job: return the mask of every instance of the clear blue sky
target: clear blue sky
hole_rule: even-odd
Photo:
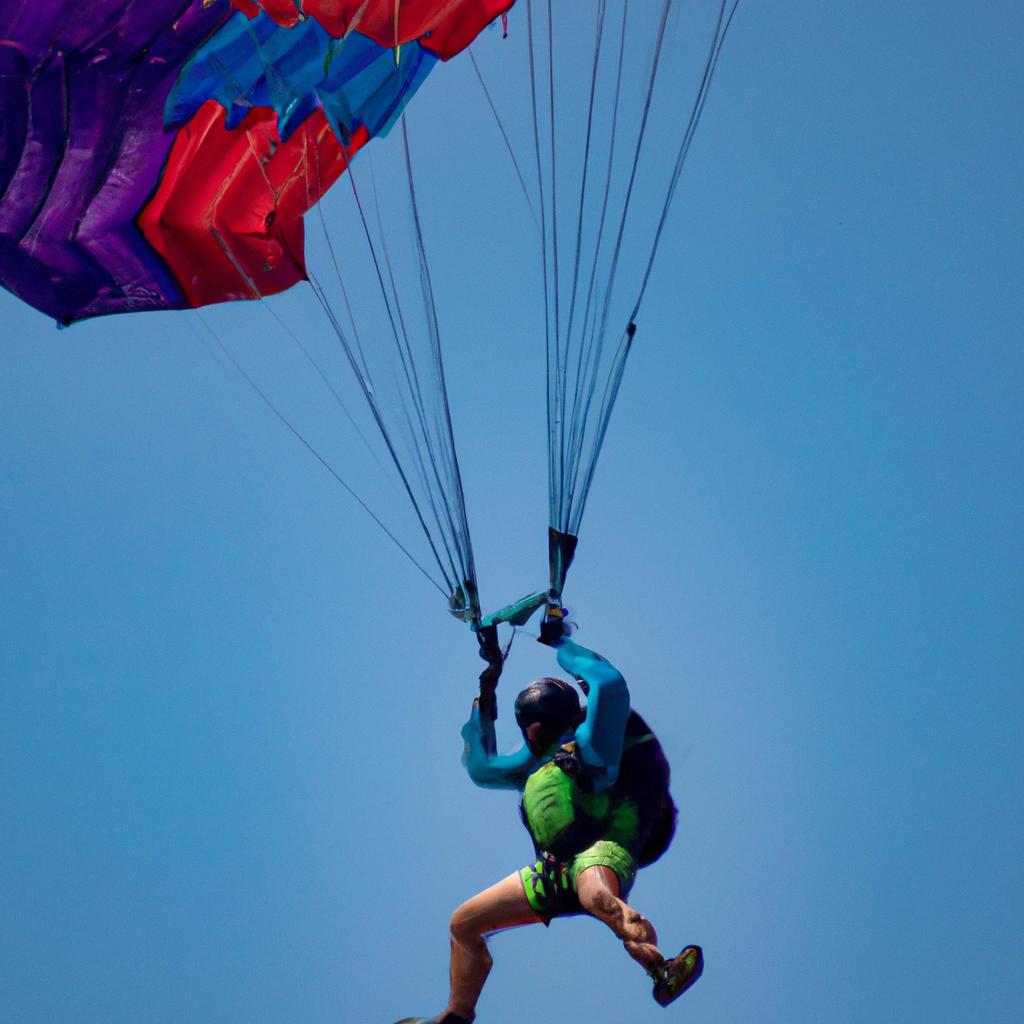
[[[547,1019],[783,1024],[1019,1022],[1024,1014],[1018,955],[1022,900],[1022,506],[1024,19],[1017,3],[987,3],[744,4],[735,24],[680,192],[585,522],[567,598],[582,626],[580,637],[619,664],[672,757],[681,821],[676,846],[636,884],[635,904],[655,920],[667,948],[700,941],[708,956],[704,979],[670,1011],[657,1009],[637,968],[596,922],[574,920],[499,937],[479,1020],[491,1024]],[[471,639],[428,586],[180,314],[103,319],[63,331],[3,293],[0,389],[2,563],[0,673],[0,1007],[17,1024],[385,1022],[441,1008],[447,992],[447,915],[460,900],[526,862],[531,852],[511,796],[474,789],[461,770],[459,734],[480,668]],[[488,192],[467,188],[464,215],[433,239],[453,403],[486,606],[545,583],[542,345],[523,311],[536,280],[528,249],[508,252],[499,227],[523,215],[505,178]],[[260,307],[214,310],[209,320],[249,367],[273,383],[341,467],[348,456],[293,351],[291,378],[265,353],[282,344],[272,317]],[[486,162],[472,134],[487,127],[467,67],[440,68],[414,103],[414,131],[445,132],[447,171],[424,162],[423,188],[441,173],[479,184]],[[520,638],[502,693],[552,668],[548,652]],[[308,293],[275,299],[275,308],[321,333]]]

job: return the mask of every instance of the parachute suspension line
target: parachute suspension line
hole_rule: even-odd
[[[535,225],[539,231],[540,227],[536,210],[525,181],[524,174],[513,149],[506,127],[499,113],[471,48],[465,51],[469,57],[477,78],[499,130],[510,158],[526,202]]]
[[[645,137],[656,79],[662,53],[667,23],[673,0],[664,0],[654,54],[652,58],[642,115],[634,149],[628,184],[619,222],[619,227],[613,252],[602,311],[600,333],[603,336],[607,328],[607,322],[610,309],[612,290],[617,272],[627,220],[635,186],[640,157]]]
[[[370,456],[378,466],[382,466],[380,458],[323,368],[292,328],[262,296],[261,298],[262,307],[267,311],[302,354],[329,392]]]
[[[434,368],[442,401],[439,410],[443,415],[440,433],[445,442],[441,451],[447,473],[448,488],[441,491],[444,495],[452,494],[456,498],[452,505],[445,505],[453,535],[460,541],[459,548],[463,556],[464,579],[476,582],[476,573],[466,508],[464,487],[456,448],[441,345],[437,311],[416,193],[406,121],[403,115],[401,123],[409,189],[421,275],[422,287],[429,327]],[[480,609],[476,606],[474,620],[480,619]],[[470,595],[472,601],[476,595]]]
[[[600,194],[600,208],[588,271],[583,273],[583,245],[588,197],[590,193],[599,76],[605,52],[607,0],[598,3],[583,148],[567,321],[563,326],[558,202],[557,115],[554,70],[556,49],[551,0],[547,3],[547,63],[549,172],[545,183],[539,122],[537,53],[531,3],[527,4],[528,45],[537,175],[541,196],[546,346],[548,371],[549,511],[551,528],[563,534],[576,535],[635,332],[631,320],[610,360],[604,356],[609,310],[647,124],[648,113],[672,0],[663,0],[657,38],[624,199],[614,218],[618,220],[611,256],[603,256],[610,209],[618,122],[620,117],[629,2],[624,2],[616,58],[606,169]],[[601,376],[605,383],[599,402],[597,396]],[[608,268],[602,275],[602,259]],[[586,279],[585,298],[581,284]]]
[[[386,328],[391,334],[403,387],[397,388],[407,461],[401,454],[393,427],[380,401],[371,366],[355,326],[357,322],[333,240],[321,216],[325,238],[352,329],[352,339],[340,321],[321,283],[311,274],[310,284],[344,351],[446,585],[452,604],[475,620],[479,618],[474,562],[469,536],[462,483],[455,452],[449,405],[440,355],[440,343],[435,304],[415,195],[407,133],[403,118],[403,143],[406,149],[406,173],[414,217],[421,289],[430,345],[430,359],[426,361],[433,376],[430,394],[436,395],[434,416],[427,412],[430,404],[425,398],[421,368],[417,366],[410,330],[400,297],[371,162],[369,166],[371,212],[350,164],[346,171],[386,315]]]
[[[592,484],[598,457],[602,448],[636,330],[636,322],[684,163],[700,120],[727,33],[740,0],[721,0],[712,39],[690,115],[679,147],[641,283],[624,332],[612,358],[596,417],[596,427],[587,463],[581,472],[578,460],[582,453],[587,421],[596,386],[596,369],[607,331],[612,293],[622,252],[622,245],[630,207],[635,191],[639,161],[644,147],[659,68],[663,54],[667,25],[674,0],[664,0],[629,177],[607,280],[603,283],[604,297],[599,326],[596,319],[591,323],[591,336],[586,347],[589,360],[592,350],[596,356],[587,384],[585,401],[574,400],[574,410],[581,414],[578,428],[569,444],[577,460],[571,467],[570,479],[581,484],[578,493],[570,492],[566,508],[567,531],[575,535]],[[581,365],[578,382],[589,376]],[[624,7],[623,44],[620,50],[620,61],[625,41],[625,11]],[[595,249],[595,266],[600,255]]]
[[[402,308],[401,297],[395,275],[394,268],[383,222],[382,211],[372,156],[368,164],[370,180],[370,197],[372,202],[381,259],[386,272],[388,291],[391,297],[399,330],[394,336],[402,373],[408,393],[399,392],[404,420],[412,443],[409,450],[415,462],[419,479],[429,498],[431,498],[423,453],[418,443],[421,436],[429,440],[428,423],[421,384],[415,369],[415,361],[406,318]],[[420,433],[415,430],[413,421],[414,414]],[[368,233],[367,240],[369,245],[373,246],[372,238]]]
[[[344,350],[382,437],[434,557],[451,592],[459,585],[459,574],[454,564],[449,546],[445,544],[447,559],[442,557],[425,517],[419,500],[398,454],[394,440],[383,415],[369,365],[364,352],[354,350],[323,289],[317,281],[314,290]],[[381,295],[387,311],[387,317],[396,349],[401,357],[408,384],[408,368],[394,305],[396,298],[388,289],[381,266],[381,262],[351,165],[348,166],[348,175],[350,186],[370,252]],[[332,262],[341,281],[340,268],[329,231],[326,236],[327,243],[332,252]]]
[[[434,578],[352,487],[285,415],[230,351],[207,319],[197,310],[196,315],[225,357],[248,385],[278,419],[358,504],[433,587],[445,595],[445,587]],[[292,330],[279,316],[244,269],[224,237],[214,228],[210,228],[213,236],[261,306],[282,326],[322,379],[353,426],[375,461],[380,462],[368,441],[353,419],[350,412],[320,366]],[[190,321],[190,328],[202,339]],[[285,246],[293,261],[296,257]]]
[[[551,488],[551,502],[554,512],[548,524],[561,532],[570,532],[564,521],[564,496],[566,492],[566,481],[571,475],[572,454],[565,442],[568,412],[567,397],[570,355],[572,347],[571,317],[563,338],[561,307],[562,296],[558,225],[559,217],[558,203],[559,185],[557,150],[555,70],[555,37],[553,13],[553,0],[547,0],[548,64],[548,105],[550,168],[551,244],[551,273],[554,298],[553,308],[554,318],[553,325],[554,351],[549,354],[549,366],[553,361],[557,371],[553,380],[549,377],[549,399],[553,395],[555,406],[553,418],[557,434],[549,442],[552,448],[557,448],[557,456],[552,460],[558,470],[557,485]],[[600,26],[603,21],[603,0],[595,51],[600,54]],[[585,152],[589,151],[589,138],[592,121],[592,110],[589,115]],[[581,205],[585,194],[585,173],[581,187]],[[577,275],[574,268],[573,279],[573,292]],[[573,265],[578,266],[578,254]]]
[[[588,354],[593,351],[592,372],[588,380],[585,400],[575,405],[580,412],[579,430],[573,450],[573,462],[566,508],[566,520],[576,526],[568,532],[577,532],[619,388],[635,330],[632,316],[611,361],[586,464],[581,470],[585,437],[597,383],[596,377],[607,332],[611,301],[643,147],[669,16],[674,0],[664,0],[638,129],[628,179],[606,281],[603,285],[604,295],[599,324],[596,315],[591,325],[591,334],[586,343]],[[620,65],[625,46],[627,3],[623,9],[623,21],[620,48]],[[582,488],[576,493],[575,484],[582,481]],[[614,135],[610,141],[611,149],[615,148]],[[621,84],[621,77],[617,84],[617,91]]]
[[[627,327],[617,348],[608,376],[598,418],[598,423],[592,450],[578,495],[578,510],[575,520],[569,531],[572,535],[578,535],[579,525],[596,469],[598,458],[602,448],[612,412],[624,374],[626,361],[630,351],[636,330],[635,324],[631,322]]]
[[[564,443],[566,408],[565,402],[568,349],[571,340],[568,336],[563,340],[561,331],[558,226],[558,196],[555,124],[554,42],[552,0],[547,0],[548,70],[548,139],[550,163],[550,187],[551,231],[550,265],[545,266],[545,275],[551,275],[553,298],[553,316],[551,333],[547,336],[555,342],[548,352],[548,400],[552,408],[550,419],[554,426],[554,434],[549,441],[552,452],[552,462],[556,469],[556,478],[550,485],[550,527],[561,524],[557,512],[556,498],[563,492],[566,473],[566,453]]]
[[[450,593],[454,587],[453,578],[455,574],[449,561],[447,566],[436,546],[433,536],[426,522],[416,496],[396,451],[394,442],[373,397],[372,380],[362,375],[345,331],[338,319],[324,290],[315,276],[310,274],[310,283],[313,291],[340,342],[359,383],[395,467],[422,529]]]
[[[390,455],[412,504],[418,520],[427,540],[448,589],[438,585],[438,589],[447,595],[452,591],[452,573],[446,570],[445,562],[436,548],[433,537],[424,520],[420,507],[396,452],[390,434],[380,418],[378,409],[372,397],[369,381],[361,375],[345,331],[338,319],[321,285],[314,275],[310,274],[310,285],[343,348],[363,391]]]
[[[582,515],[582,502],[577,517],[572,514],[575,490],[571,482],[578,475],[592,398],[597,384],[597,377],[602,361],[604,334],[594,335],[593,305],[611,193],[618,122],[620,116],[628,7],[627,2],[623,7],[616,67],[614,101],[608,143],[608,157],[604,182],[601,209],[594,248],[583,320],[580,331],[572,405],[573,415],[570,427],[569,448],[571,456],[570,483],[563,489],[561,514],[565,531],[576,535]],[[599,35],[596,41],[589,107],[594,107],[597,88],[602,39]],[[589,160],[584,159],[584,184],[581,188],[581,229],[585,197],[585,181]],[[581,398],[581,389],[585,392],[586,398]],[[584,155],[589,158],[589,148]]]
[[[601,205],[582,323],[580,327],[580,334],[573,401],[573,421],[570,433],[570,445],[573,450],[582,450],[590,403],[581,401],[580,392],[584,381],[589,381],[587,392],[592,397],[596,384],[596,377],[600,366],[603,347],[603,336],[595,338],[593,312],[600,261],[611,196],[611,185],[614,167],[615,141],[620,117],[625,45],[625,32],[628,7],[624,4],[616,67],[615,90],[608,145],[608,154]],[[597,82],[596,72],[591,84],[593,100]],[[600,57],[599,46],[596,46],[595,66]]]
[[[449,561],[447,566],[438,549],[424,517],[418,500],[400,460],[394,443],[374,396],[373,384],[367,366],[365,374],[361,369],[355,352],[323,288],[315,276],[310,274],[310,284],[315,295],[342,346],[350,366],[354,373],[404,488],[412,504],[415,513],[450,593],[455,585],[452,581],[455,574]]]
[[[596,31],[587,116],[581,179],[571,293],[567,330],[567,336],[572,336],[578,292],[580,270],[582,259],[583,230],[585,217],[585,203],[590,165],[590,155],[593,133],[598,70],[600,63],[604,25],[607,7],[606,0],[599,0],[598,6]],[[577,389],[579,376],[577,370]]]
[[[421,296],[423,300],[431,355],[429,365],[433,373],[432,392],[441,397],[432,420],[429,415],[406,321],[401,309],[398,289],[383,222],[372,162],[370,166],[372,196],[383,258],[395,300],[396,310],[402,330],[399,354],[413,410],[403,401],[403,411],[417,473],[453,571],[461,574],[461,579],[475,579],[464,508],[464,497],[457,465],[448,401],[440,355],[440,345],[436,309],[416,201],[406,123],[403,116],[402,123],[407,183],[417,244]],[[444,481],[438,468],[439,461],[449,469]],[[454,522],[459,517],[464,528],[461,532]],[[453,519],[452,503],[460,508]],[[453,475],[450,469],[453,461],[456,467]],[[418,429],[413,424],[413,411]]]
[[[367,368],[367,361],[358,327],[358,323],[333,242],[327,224],[322,205],[322,201],[324,193],[320,173],[319,156],[313,162],[315,171],[317,203],[316,207],[321,227],[337,282],[343,298],[351,327],[355,351],[362,366]],[[347,169],[352,166],[348,162]]]
[[[211,227],[211,233],[237,271],[240,277],[251,291],[253,296],[284,330],[318,375],[331,394],[371,456],[379,466],[380,461],[365,435],[359,427],[340,395],[329,379],[321,366],[291,328],[282,319],[267,301],[255,282],[244,269],[224,237],[217,229]],[[281,235],[280,240],[290,258],[300,267],[301,263],[289,249],[285,236]]]
[[[664,229],[684,164],[701,118],[724,43],[741,0],[721,0],[715,29],[699,87],[678,151],[651,250],[637,298],[630,319],[635,321],[644,298]]]
[[[374,512],[359,495],[281,411],[229,350],[219,335],[200,312],[196,311],[197,317],[216,343],[220,351],[257,395],[277,418],[360,506],[433,587],[447,597],[446,589],[434,578]],[[198,335],[190,321],[190,328]]]
[[[547,421],[549,442],[548,461],[549,496],[549,521],[552,527],[558,527],[556,499],[558,483],[561,478],[555,463],[560,454],[560,445],[556,444],[556,436],[560,436],[558,420],[559,412],[557,405],[557,382],[558,362],[552,358],[551,313],[551,298],[549,292],[549,271],[547,219],[547,198],[542,167],[537,89],[532,0],[526,2],[530,89],[535,165],[538,187],[541,224],[541,251],[542,263],[545,346],[547,365]]]
[[[555,90],[554,67],[555,62],[552,6],[553,0],[547,0],[548,62],[549,137],[550,167],[552,255],[554,310],[553,334],[557,346],[561,347],[561,325],[560,304],[561,300],[558,222],[558,209],[556,198],[559,193],[558,188],[555,101]],[[559,355],[559,378],[561,389],[560,394],[564,411],[564,396],[567,353],[567,343]]]
[[[252,298],[256,300],[263,300],[263,295],[253,279],[244,268],[231,249],[224,237],[218,229],[211,226],[210,230],[212,236],[235,268],[244,284],[249,288]]]

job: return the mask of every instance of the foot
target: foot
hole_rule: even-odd
[[[702,973],[704,964],[702,949],[698,946],[688,946],[676,957],[667,961],[654,975],[653,997],[658,1004],[664,1007],[671,1003],[696,982]]]

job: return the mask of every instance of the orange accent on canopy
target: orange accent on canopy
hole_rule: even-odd
[[[178,134],[157,191],[138,217],[138,226],[152,247],[160,253],[193,306],[278,293],[305,279],[303,216],[347,168],[350,159],[370,138],[361,126],[346,148],[339,143],[321,109],[314,112],[283,144],[278,136],[276,115],[269,108],[255,108],[235,130],[225,129],[225,111],[216,101],[208,100]]]

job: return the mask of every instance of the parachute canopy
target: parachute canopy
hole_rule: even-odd
[[[302,16],[294,0],[94,0],[86,5],[72,0],[15,1],[0,9],[0,284],[63,323],[107,313],[183,308],[280,292],[306,277],[302,216],[345,170],[351,157],[373,137],[387,132],[433,66],[464,48],[511,0],[306,0]]]
[[[523,304],[539,304],[534,336],[543,337],[547,376],[548,587],[483,617],[444,369],[441,323],[430,265],[430,213],[441,187],[418,198],[405,107],[433,69],[466,46],[514,0],[115,0],[10,0],[0,11],[0,284],[64,323],[108,313],[192,308],[228,300],[263,298],[306,279],[331,332],[279,323],[349,420],[377,463],[392,466],[430,552],[420,562],[307,438],[307,428],[224,351],[277,416],[363,505],[445,597],[453,614],[478,626],[524,622],[544,603],[557,614],[585,507],[677,186],[738,0],[686,5],[677,0],[594,0],[593,5],[520,0],[516,28],[484,74],[473,56],[463,67],[479,109],[491,108],[497,131],[467,127],[471,96],[429,136],[433,157],[449,160],[437,138],[466,127],[477,150],[502,140],[526,201],[499,220],[537,237],[537,276]],[[370,423],[358,425],[329,372],[333,360],[309,342],[333,333]],[[315,205],[325,234],[327,286],[305,264],[303,215]],[[441,181],[501,190],[493,164],[485,172],[447,171]],[[354,155],[398,124],[402,125],[378,174],[371,152],[353,164]],[[348,207],[329,224],[320,199],[343,174]],[[494,371],[502,325],[487,322],[480,331],[496,339],[480,366]],[[712,15],[709,33],[691,23],[701,5]],[[507,259],[496,232],[490,250]]]

